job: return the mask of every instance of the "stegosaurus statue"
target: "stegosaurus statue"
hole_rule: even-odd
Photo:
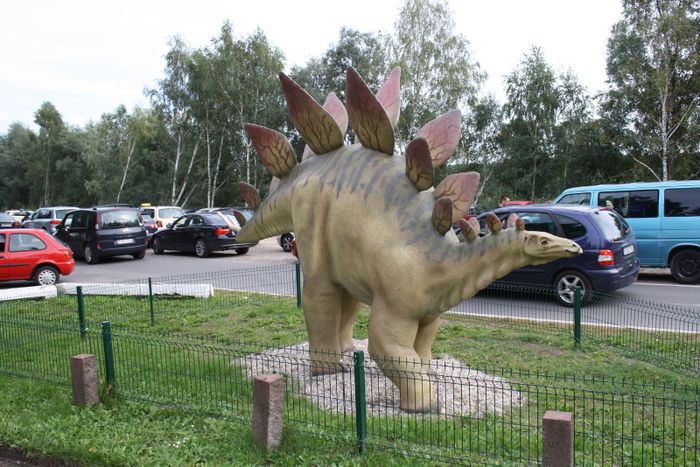
[[[362,302],[370,306],[369,353],[400,391],[403,411],[430,411],[436,408],[428,371],[440,314],[517,268],[581,254],[578,244],[546,233],[524,231],[522,221],[513,216],[505,227],[492,213],[488,218],[489,235],[478,238],[478,223],[463,220],[479,184],[479,174],[474,172],[450,175],[433,189],[433,169],[446,161],[456,149],[460,135],[460,112],[455,110],[441,116],[424,126],[407,146],[405,155],[394,154],[394,131],[400,112],[399,68],[395,69],[375,96],[352,67],[347,70],[346,106],[331,92],[322,107],[289,77],[279,73],[291,120],[307,144],[301,164],[287,139],[276,131],[252,124],[244,125],[263,164],[279,181],[263,203],[255,187],[241,183],[241,193],[255,213],[238,234],[238,240],[248,243],[294,230],[304,278],[302,300],[314,375],[340,371],[340,352],[352,349],[353,325]],[[349,118],[358,142],[350,145],[343,144]],[[450,227],[459,221],[464,237],[461,242]]]

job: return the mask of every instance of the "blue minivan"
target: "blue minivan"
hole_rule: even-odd
[[[623,216],[635,232],[637,243],[637,255],[642,267],[670,267],[673,277],[680,283],[700,283],[700,181],[694,180],[585,186],[570,188],[564,191],[554,200],[554,204],[575,204],[612,208]]]

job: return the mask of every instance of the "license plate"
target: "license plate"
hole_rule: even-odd
[[[628,255],[632,254],[634,251],[634,245],[630,245],[628,246],[623,248],[623,253],[625,256]]]
[[[126,244],[130,244],[134,243],[134,239],[121,239],[115,241],[115,244],[119,245]]]

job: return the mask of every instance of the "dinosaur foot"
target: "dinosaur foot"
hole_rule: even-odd
[[[439,403],[434,402],[434,403],[424,405],[424,406],[405,407],[401,407],[401,410],[406,413],[413,414],[425,414],[434,413],[438,414],[441,413],[441,407]]]
[[[349,371],[349,369],[342,365],[338,363],[325,363],[321,364],[315,364],[312,366],[311,373],[312,376],[318,376],[332,374],[341,373]]]

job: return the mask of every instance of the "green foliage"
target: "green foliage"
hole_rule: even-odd
[[[608,58],[607,65],[610,87],[605,97],[604,106],[606,118],[614,123],[620,134],[617,142],[638,164],[639,176],[648,179],[680,179],[697,177],[700,172],[700,48],[700,5],[694,0],[624,0],[623,5],[623,17],[613,28],[608,44]]]

